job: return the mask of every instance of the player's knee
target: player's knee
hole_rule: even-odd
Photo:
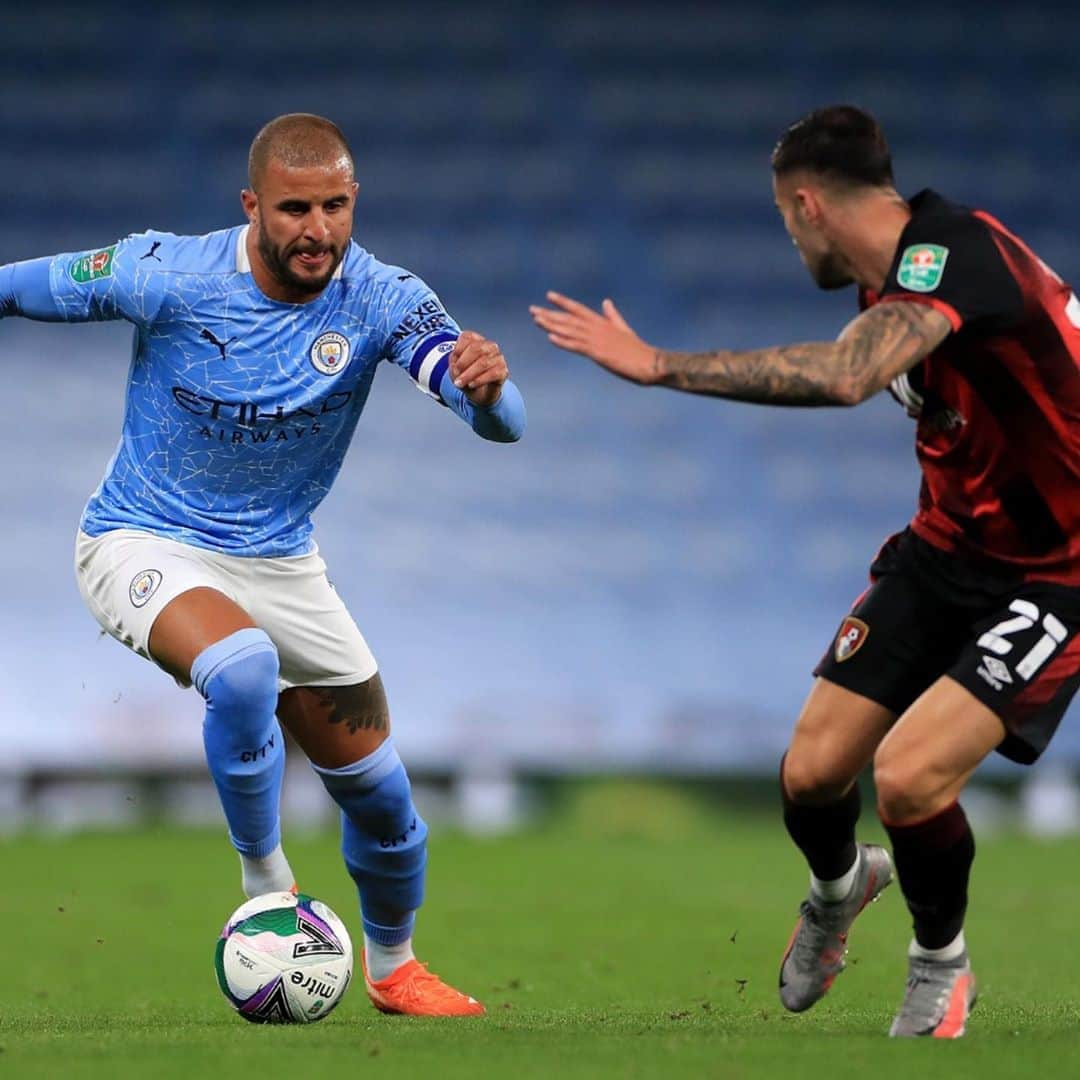
[[[785,757],[782,772],[782,781],[784,793],[790,802],[806,805],[829,804],[842,797],[850,787],[856,777],[849,776],[837,767],[836,763],[822,754],[811,752],[800,752],[792,748]]]
[[[874,779],[879,814],[883,821],[892,824],[897,824],[920,820],[933,813],[934,789],[932,772],[912,757],[880,750],[874,761]]]
[[[192,664],[192,682],[207,701],[209,714],[226,717],[234,728],[248,726],[245,721],[264,726],[273,720],[278,691],[279,660],[277,651],[266,632],[256,628],[247,628],[230,635],[203,651]]]

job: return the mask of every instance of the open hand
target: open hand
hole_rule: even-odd
[[[550,341],[558,347],[584,355],[615,374],[639,384],[649,384],[658,380],[657,350],[643,341],[624,320],[612,300],[604,299],[601,313],[556,292],[548,291],[547,298],[558,310],[532,305],[529,310],[535,323],[546,332]]]

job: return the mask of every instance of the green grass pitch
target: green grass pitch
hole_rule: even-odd
[[[822,1004],[801,1017],[784,1014],[775,995],[777,965],[805,887],[805,872],[775,816],[703,803],[661,785],[629,782],[575,786],[556,814],[518,835],[487,840],[434,831],[427,901],[418,926],[417,951],[440,974],[487,1003],[489,1014],[478,1021],[421,1020],[377,1015],[357,983],[327,1021],[302,1028],[255,1027],[237,1018],[219,995],[213,974],[212,951],[221,923],[238,902],[238,867],[222,833],[167,830],[8,839],[0,842],[4,957],[0,996],[0,1077],[108,1078],[333,1077],[556,1077],[767,1078],[1080,1077],[1080,982],[1076,960],[1080,881],[1077,842],[994,837],[980,841],[967,933],[982,997],[963,1041],[892,1042],[884,1036],[903,986],[909,919],[895,887],[862,916],[852,935],[848,969]],[[324,898],[357,930],[353,893],[338,860],[336,836],[287,837],[291,859],[304,889]]]

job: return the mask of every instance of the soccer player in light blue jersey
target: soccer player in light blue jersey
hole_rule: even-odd
[[[205,697],[204,745],[249,896],[296,888],[281,842],[279,800],[285,757],[280,718],[341,808],[344,864],[358,887],[364,934],[362,960],[368,994],[381,1011],[422,1015],[473,1015],[485,1011],[476,1000],[453,989],[417,962],[412,951],[413,918],[423,898],[427,827],[413,805],[408,778],[390,736],[387,702],[374,657],[328,579],[312,537],[311,514],[330,489],[367,399],[377,365],[385,359],[404,369],[424,394],[455,413],[485,440],[513,443],[525,429],[524,405],[497,344],[459,327],[423,281],[399,267],[381,264],[351,239],[356,184],[352,154],[339,128],[321,117],[292,113],[267,123],[250,146],[249,188],[241,194],[248,224],[198,237],[146,232],[97,250],[0,266],[0,313],[47,321],[128,320],[135,328],[122,435],[102,481],[86,507],[77,541],[76,572],[85,603],[105,630]]]

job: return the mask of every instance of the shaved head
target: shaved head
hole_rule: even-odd
[[[351,237],[354,204],[357,191],[351,151],[340,129],[326,118],[310,114],[296,113],[279,116],[264,126],[254,138],[249,155],[249,187],[241,191],[241,202],[250,225],[245,243],[257,285],[270,298],[290,303],[305,303],[319,295],[329,284],[347,252]]]
[[[350,148],[341,130],[329,120],[313,114],[296,113],[279,116],[268,123],[257,133],[249,152],[249,186],[257,193],[270,161],[276,161],[289,168],[303,168],[320,167],[331,169],[345,168],[351,180],[354,175],[354,163]]]

